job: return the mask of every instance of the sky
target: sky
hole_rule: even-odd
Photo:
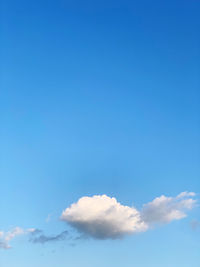
[[[200,211],[199,204],[200,182],[200,89],[200,33],[200,4],[198,0],[149,1],[107,0],[56,0],[42,0],[28,1],[1,0],[0,5],[0,123],[0,267],[95,267],[200,267]]]

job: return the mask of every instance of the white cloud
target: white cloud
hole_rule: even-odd
[[[174,220],[178,220],[183,218],[187,216],[185,212],[188,210],[192,209],[196,201],[192,198],[191,197],[195,196],[195,193],[191,192],[182,192],[176,197],[167,197],[163,195],[160,197],[154,199],[153,201],[146,204],[143,207],[141,214],[144,221],[149,224],[160,223],[168,223]]]
[[[63,211],[61,219],[69,224],[80,232],[84,236],[89,236],[98,239],[112,239],[121,238],[127,235],[135,234],[140,232],[144,232],[151,228],[156,224],[169,223],[172,221],[181,219],[187,216],[186,211],[191,210],[195,205],[196,201],[194,198],[196,193],[190,192],[183,192],[175,197],[167,197],[163,195],[154,199],[153,201],[143,205],[142,209],[138,210],[134,207],[126,206],[119,203],[115,198],[104,195],[95,195],[91,197],[84,196]],[[7,232],[0,231],[0,249],[7,249],[12,248],[10,244],[15,237],[32,233],[33,237],[30,241],[34,243],[43,243],[64,240],[68,237],[68,232],[64,231],[57,235],[49,236],[44,235],[41,231],[34,228],[25,229],[18,227],[16,227]],[[191,227],[195,228],[197,224],[193,223]]]
[[[13,239],[14,238],[19,235],[23,235],[25,231],[25,230],[19,227],[17,227],[15,228],[10,231],[6,233],[5,237],[5,241],[9,241]]]
[[[48,214],[47,218],[46,219],[47,224],[51,219],[52,215],[52,214]]]
[[[140,211],[133,207],[125,206],[119,203],[115,198],[111,198],[105,195],[97,195],[90,197],[83,197],[62,212],[61,219],[68,223],[80,232],[88,236],[99,239],[113,239],[140,232],[143,232],[149,229],[154,223],[168,223],[174,220],[183,219],[186,215],[185,211],[193,208],[195,201],[192,197],[196,194],[192,192],[183,192],[176,197],[169,197],[163,196],[156,198],[151,202],[144,205],[141,211]]]
[[[9,242],[17,236],[24,235],[35,231],[35,229],[33,228],[25,229],[18,227],[16,227],[11,230],[7,232],[1,231],[0,232],[0,248],[7,249],[12,247],[9,244]]]
[[[188,192],[186,191],[181,193],[176,197],[179,198],[188,197],[192,197],[196,196],[196,193],[192,192]]]
[[[119,203],[115,198],[111,198],[105,195],[96,195],[92,197],[83,197],[78,200],[78,202],[73,204],[62,213],[61,219],[67,222],[73,226],[81,232],[98,239],[104,239],[109,238],[113,239],[122,237],[122,236],[147,230],[147,224],[141,220],[140,213],[133,207],[124,206]]]

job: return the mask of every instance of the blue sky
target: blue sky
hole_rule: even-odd
[[[30,242],[30,233],[24,234],[10,240],[11,249],[0,249],[0,267],[55,267],[79,267],[121,266],[132,267],[199,267],[200,233],[200,217],[198,204],[186,213],[187,217],[167,223],[162,223],[147,231],[116,239],[97,240],[93,238],[80,238],[75,229],[59,218],[63,211],[84,196],[105,195],[116,198],[121,205],[134,206],[137,211],[143,210],[143,205],[162,195],[175,198],[182,192],[195,192],[197,203],[200,186],[200,123],[199,119],[200,109],[199,103],[200,97],[199,85],[200,55],[199,19],[200,5],[199,1],[120,1],[77,1],[46,1],[2,0],[1,5],[1,45],[0,112],[1,116],[0,139],[1,182],[0,205],[1,212],[0,231],[7,232],[16,227],[40,229],[44,235],[54,237],[67,230],[71,236],[65,240],[54,241],[43,244]],[[196,227],[190,227],[195,222]]]

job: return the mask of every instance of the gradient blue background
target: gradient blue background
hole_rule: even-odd
[[[116,197],[122,204],[134,205],[139,208],[145,203],[162,194],[174,196],[183,191],[200,192],[200,89],[200,33],[200,2],[196,0],[153,1],[101,0],[72,1],[66,0],[48,1],[2,0],[0,7],[1,37],[0,88],[0,160],[1,164],[0,203],[0,229],[7,230],[15,226],[40,228],[51,234],[58,233],[68,227],[58,220],[62,210],[82,196],[98,194],[105,194]],[[142,234],[117,241],[100,241],[84,240],[76,241],[74,247],[69,241],[43,245],[30,244],[25,236],[12,242],[13,249],[0,252],[0,267],[7,267],[81,267],[200,267],[200,231],[193,232],[189,224],[193,220],[200,220],[199,208],[196,208],[184,219]],[[51,220],[46,223],[46,218],[51,213]]]

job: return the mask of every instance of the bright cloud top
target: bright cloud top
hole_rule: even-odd
[[[98,239],[114,239],[123,237],[123,236],[146,231],[155,223],[168,223],[174,220],[181,219],[186,216],[185,211],[193,208],[195,201],[193,198],[196,194],[192,192],[183,192],[174,198],[170,197],[162,196],[155,199],[151,202],[144,205],[141,211],[138,210],[134,207],[125,206],[119,203],[115,198],[111,198],[105,195],[97,195],[90,197],[83,197],[78,200],[78,202],[74,203],[64,211],[61,216],[62,220],[68,223],[80,232],[88,236]]]

